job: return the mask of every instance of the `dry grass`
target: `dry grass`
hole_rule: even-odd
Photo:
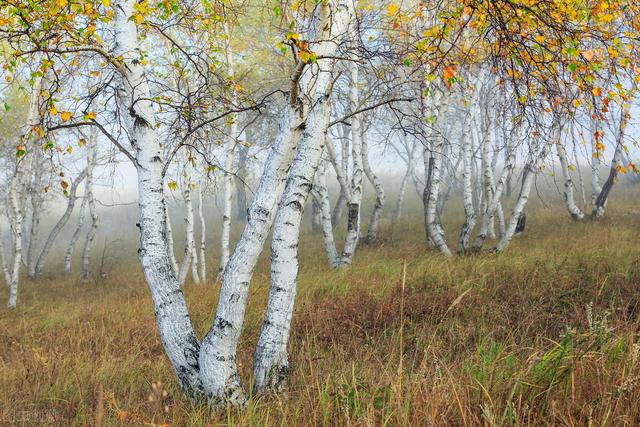
[[[246,411],[215,414],[182,400],[171,368],[164,355],[155,326],[149,295],[134,257],[119,262],[120,269],[106,281],[83,285],[70,278],[52,277],[23,284],[18,311],[0,310],[0,405],[5,423],[96,425],[141,425],[145,424],[200,425],[638,425],[640,421],[640,343],[638,314],[640,298],[640,260],[638,256],[639,204],[616,199],[604,221],[573,223],[561,209],[536,208],[537,212],[529,216],[528,231],[503,254],[484,254],[448,260],[424,249],[419,211],[410,212],[392,233],[388,223],[382,231],[383,244],[359,249],[354,267],[343,271],[329,271],[318,238],[306,234],[302,246],[298,300],[290,345],[292,373],[288,395],[254,397]],[[262,261],[252,286],[249,309],[239,358],[244,379],[250,383],[251,356],[265,301],[268,264]],[[218,287],[187,285],[186,292],[195,326],[201,335],[208,329]],[[406,260],[406,290],[401,287],[403,260]]]

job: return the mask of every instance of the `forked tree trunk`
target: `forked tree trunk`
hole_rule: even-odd
[[[363,193],[363,177],[362,152],[363,143],[362,124],[362,118],[358,115],[352,118],[351,129],[351,144],[352,172],[348,203],[347,218],[347,231],[343,250],[340,263],[342,266],[351,265],[358,242],[360,233],[361,202]],[[358,64],[354,62],[351,66],[351,79],[350,102],[351,108],[355,111],[358,107],[360,102],[359,83],[359,75]]]
[[[393,217],[394,221],[396,221],[400,219],[402,211],[402,207],[404,200],[408,183],[411,178],[413,174],[414,160],[414,154],[416,146],[415,141],[409,150],[407,152],[407,170],[403,177],[400,187]]]
[[[452,255],[449,249],[444,235],[444,231],[441,226],[437,215],[437,206],[441,181],[442,163],[441,151],[443,147],[443,142],[441,137],[438,136],[433,138],[430,150],[426,148],[424,153],[425,165],[425,171],[428,178],[424,196],[425,208],[425,225],[428,237],[436,248],[446,257],[451,257]]]
[[[36,275],[39,275],[43,270],[46,259],[54,243],[71,216],[77,200],[76,194],[79,185],[87,177],[87,167],[72,181],[68,194],[68,201],[66,210],[52,229],[38,257],[36,264]]]

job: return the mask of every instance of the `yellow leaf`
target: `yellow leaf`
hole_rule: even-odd
[[[102,5],[106,8],[108,8],[110,5],[110,0],[102,0]]]
[[[593,59],[596,53],[592,50],[589,50],[582,52],[582,56],[588,61],[594,60]]]
[[[96,118],[96,116],[95,112],[89,112],[85,114],[84,117],[85,120],[92,120]]]
[[[63,122],[65,122],[71,119],[72,115],[72,113],[67,111],[64,111],[60,113],[60,116]]]
[[[51,107],[49,110],[49,114],[52,116],[54,116],[58,114],[58,112],[56,108],[55,107]]]
[[[389,16],[394,16],[398,12],[399,8],[397,5],[392,3],[387,6],[386,11]]]

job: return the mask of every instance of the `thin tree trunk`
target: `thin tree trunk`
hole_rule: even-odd
[[[234,153],[239,135],[238,118],[236,114],[232,114],[230,118],[231,122],[229,129],[229,135],[225,147],[224,175],[223,180],[223,209],[221,233],[221,245],[220,272],[224,271],[230,255],[230,235],[233,193],[233,176],[232,171],[234,159]],[[235,78],[234,63],[230,44],[231,36],[228,24],[225,20],[224,28],[226,36],[225,39],[225,52],[228,71],[227,70],[228,77],[232,82]],[[237,94],[233,93],[230,95],[234,96]]]
[[[175,276],[178,277],[179,270],[179,266],[175,256],[174,247],[173,231],[172,229],[168,206],[165,205],[164,213],[165,217],[165,232],[167,240],[167,249],[170,262]]]
[[[368,157],[369,153],[367,139],[363,137],[363,157],[362,162],[364,171],[367,178],[374,188],[376,195],[376,199],[370,218],[367,233],[365,240],[366,245],[376,243],[379,224],[384,205],[385,197],[384,189],[380,180],[373,171],[370,166]]]
[[[333,226],[332,224],[330,203],[326,180],[325,164],[321,164],[317,172],[314,187],[313,195],[321,209],[322,218],[322,226],[323,240],[328,259],[329,265],[332,269],[338,267],[339,263],[339,255],[337,250],[333,233]]]
[[[476,216],[474,208],[472,174],[472,162],[473,150],[470,132],[466,132],[462,140],[463,172],[463,200],[465,219],[460,232],[457,251],[460,253],[466,252],[469,248],[470,241],[476,220]]]
[[[393,217],[394,221],[396,221],[400,219],[402,211],[402,207],[404,200],[408,183],[411,178],[413,173],[414,161],[414,154],[416,145],[414,142],[407,154],[407,170],[401,182],[397,200]]]
[[[33,278],[36,276],[36,253],[38,245],[39,231],[39,227],[41,215],[41,210],[44,199],[44,192],[42,186],[44,159],[42,148],[35,144],[33,151],[33,182],[29,191],[29,197],[31,204],[31,223],[28,243],[27,260],[28,277]]]
[[[536,175],[549,150],[549,144],[545,142],[539,154],[534,156],[530,162],[525,167],[520,193],[510,219],[508,226],[504,235],[500,240],[495,250],[499,252],[503,251],[508,245],[515,234],[518,223],[523,213]]]
[[[179,279],[181,286],[185,283],[190,267],[192,272],[192,278],[194,283],[199,284],[199,279],[197,269],[194,234],[194,214],[192,198],[192,187],[191,176],[185,169],[185,174],[184,181],[182,185],[182,192],[185,205],[185,232],[184,255],[179,272]]]
[[[94,170],[97,160],[97,139],[94,130],[93,136],[90,140],[88,149],[87,174],[85,188],[85,196],[89,209],[89,213],[91,220],[91,225],[86,237],[83,250],[81,274],[80,277],[82,281],[87,281],[89,277],[90,252],[99,224],[99,218],[97,213],[93,189],[94,185]]]
[[[199,277],[203,283],[207,284],[206,267],[206,220],[204,215],[203,204],[203,182],[201,182],[198,192],[198,216],[200,224],[200,249],[199,264],[200,268],[199,273]]]
[[[351,265],[358,242],[360,233],[361,202],[363,193],[363,176],[362,153],[363,142],[362,127],[362,118],[358,115],[352,118],[351,129],[351,149],[352,167],[351,186],[349,191],[349,195],[347,217],[347,231],[343,250],[340,263],[342,266]],[[360,102],[359,83],[359,75],[358,64],[354,62],[351,66],[351,79],[350,102],[351,108],[355,111],[358,107]]]
[[[627,122],[629,117],[628,107],[621,107],[621,116],[619,126],[618,134],[616,138],[616,149],[611,164],[609,175],[596,199],[592,213],[592,218],[600,218],[604,216],[606,206],[610,192],[616,182],[621,164],[621,160],[624,148],[624,144],[623,144]]]
[[[74,209],[77,198],[76,194],[79,184],[84,180],[87,175],[87,168],[85,168],[72,182],[69,190],[67,208],[61,217],[50,232],[37,260],[36,265],[36,275],[40,274],[44,268],[44,264],[52,246],[60,233],[67,223]]]
[[[80,208],[78,216],[78,222],[75,230],[69,243],[66,254],[64,260],[64,265],[63,272],[66,274],[71,272],[73,251],[78,240],[82,229],[84,225],[85,217],[85,213],[87,201],[86,192],[85,193]]]
[[[592,119],[592,127],[591,140],[592,144],[591,171],[591,191],[592,205],[595,207],[598,195],[602,192],[602,188],[600,184],[599,167],[601,164],[601,154],[596,145],[600,138],[599,133],[600,132],[598,119]]]
[[[425,189],[425,225],[429,238],[440,252],[447,257],[451,257],[452,255],[449,249],[441,226],[438,219],[436,210],[438,201],[440,185],[441,170],[442,164],[441,151],[443,147],[443,142],[440,137],[435,137],[433,141],[431,150],[425,149],[424,157],[425,159],[425,170],[428,177],[428,183]]]
[[[557,154],[559,159],[564,181],[564,199],[566,207],[571,216],[575,220],[581,220],[584,218],[584,214],[580,208],[575,204],[574,195],[574,187],[570,172],[565,148],[562,141],[561,135],[562,129],[558,118],[554,124],[554,137]]]

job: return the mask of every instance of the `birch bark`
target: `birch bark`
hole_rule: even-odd
[[[287,347],[295,299],[298,268],[298,249],[300,228],[306,203],[323,153],[330,116],[330,99],[335,61],[331,59],[319,59],[312,69],[316,77],[305,128],[289,173],[274,224],[271,253],[271,271],[268,301],[254,359],[254,392],[273,391],[281,390],[286,384],[289,368]],[[336,45],[349,27],[351,8],[337,1],[331,1],[319,6],[321,10],[320,18],[329,28],[317,50],[332,56]]]
[[[85,188],[85,196],[89,210],[89,215],[91,219],[91,224],[86,236],[83,250],[81,274],[80,277],[82,281],[87,281],[89,277],[90,252],[99,224],[99,219],[96,207],[94,193],[94,171],[97,160],[97,137],[95,129],[91,129],[93,134],[89,141],[87,165],[87,172]]]
[[[557,154],[560,162],[564,183],[564,197],[565,205],[572,218],[575,220],[580,220],[584,218],[584,214],[580,208],[576,205],[574,197],[574,185],[571,176],[565,148],[562,141],[562,128],[559,118],[554,125],[554,138]]]
[[[230,235],[233,193],[232,183],[233,177],[232,171],[234,160],[234,155],[235,149],[239,135],[238,118],[235,113],[230,116],[231,123],[229,127],[229,134],[225,146],[224,176],[223,179],[223,210],[221,236],[221,249],[220,272],[224,271],[230,255]],[[235,75],[233,56],[231,45],[231,35],[228,23],[225,21],[224,27],[225,33],[225,53],[228,71],[228,78],[233,82]],[[235,96],[234,91],[231,96]]]
[[[534,153],[531,160],[526,164],[521,189],[510,219],[508,226],[505,233],[500,240],[495,249],[496,251],[501,252],[508,246],[515,233],[518,222],[524,210],[536,175],[547,155],[551,145],[547,142],[544,142],[542,147],[538,153]]]
[[[364,171],[367,178],[374,188],[376,195],[376,199],[370,218],[367,233],[365,240],[365,244],[374,244],[377,240],[379,223],[383,210],[385,198],[385,192],[382,183],[372,169],[369,162],[369,149],[367,141],[367,138],[363,138],[363,158],[362,162]]]
[[[141,55],[136,25],[133,16],[135,0],[116,0],[114,4],[115,43],[114,56],[120,59],[121,64],[118,68],[121,79],[118,98],[130,141],[135,153],[135,165],[138,176],[138,189],[139,221],[141,245],[139,255],[148,286],[151,293],[158,328],[165,351],[177,375],[181,389],[187,394],[196,398],[202,395],[204,391],[198,358],[200,348],[191,323],[182,290],[169,260],[169,251],[166,235],[164,185],[162,149],[157,131],[152,99]]]

